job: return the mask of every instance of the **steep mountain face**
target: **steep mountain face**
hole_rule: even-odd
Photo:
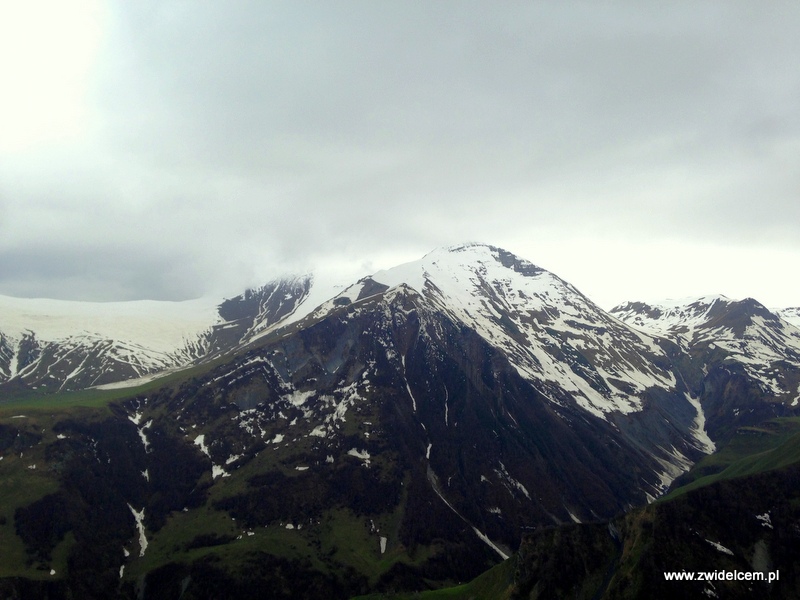
[[[696,390],[707,419],[707,427],[713,436],[728,436],[737,426],[758,422],[768,417],[792,414],[800,402],[800,329],[751,298],[735,301],[720,296],[652,305],[639,302],[622,304],[610,312],[624,322],[645,331],[674,341],[688,357],[682,372],[692,388]],[[784,313],[791,318],[792,308]]]
[[[280,279],[220,303],[212,299],[178,302],[156,302],[88,303],[0,297],[0,383],[51,391],[72,390],[123,382],[180,368],[230,352],[269,330],[294,314],[307,298],[312,285],[312,278],[308,277]]]
[[[310,275],[301,277],[287,277],[275,280],[264,286],[246,292],[236,297],[224,300],[217,308],[218,317],[221,322],[214,325],[209,336],[207,356],[216,356],[226,353],[270,332],[278,326],[299,316],[298,312],[302,313],[304,304],[309,298],[314,281]]]
[[[271,441],[298,454],[286,463],[289,469],[355,459],[377,471],[388,455],[409,469],[409,492],[433,499],[443,522],[467,523],[502,547],[514,546],[520,526],[593,518],[592,514],[612,514],[661,491],[666,465],[681,468],[686,458],[676,459],[674,454],[700,455],[691,428],[694,416],[681,393],[673,392],[669,399],[686,403],[686,414],[639,439],[620,423],[643,423],[643,419],[616,414],[614,420],[600,418],[563,394],[553,397],[555,387],[550,382],[524,377],[506,353],[437,308],[405,283],[379,293],[338,307],[289,336],[256,348],[200,381],[198,391],[170,400],[169,418],[190,419],[193,434],[201,435],[219,474],[232,457],[247,456],[249,447]],[[220,423],[202,423],[212,400],[228,408]],[[655,393],[640,401],[658,407],[664,399]],[[241,500],[249,507],[237,517],[247,519],[258,502]],[[235,437],[230,421],[241,422]],[[215,454],[216,445],[226,449]]]

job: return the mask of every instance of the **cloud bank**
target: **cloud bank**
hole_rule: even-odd
[[[17,104],[1,104],[4,123],[45,122],[46,114],[72,115],[69,127],[50,126],[0,143],[0,294],[81,299],[182,299],[210,293],[233,293],[286,272],[325,269],[355,276],[417,258],[434,247],[475,239],[502,246],[566,278],[606,308],[625,299],[721,293],[781,306],[800,304],[800,288],[790,273],[800,257],[800,120],[795,103],[800,94],[800,7],[787,3],[630,3],[340,2],[105,2],[85,0],[52,43],[45,37],[58,14],[24,20],[30,43],[46,44],[45,58],[70,57],[73,75],[66,83],[46,71],[47,59],[17,60]],[[52,86],[25,84],[27,73],[36,68]]]

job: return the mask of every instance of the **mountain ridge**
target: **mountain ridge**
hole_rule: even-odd
[[[576,398],[583,408],[600,417],[610,411],[629,412],[642,408],[634,396],[655,385],[669,390],[678,383],[669,368],[653,366],[670,364],[658,340],[668,337],[686,350],[689,336],[709,313],[737,303],[720,295],[664,305],[629,302],[606,312],[560,277],[500,248],[486,244],[470,243],[435,249],[418,260],[374,273],[341,290],[327,282],[319,286],[313,275],[287,276],[218,303],[210,298],[175,303],[147,301],[116,303],[86,303],[0,298],[0,384],[19,381],[33,389],[65,390],[102,385],[119,386],[132,385],[139,377],[154,377],[239,350],[278,329],[320,316],[341,305],[359,300],[404,282],[460,322],[507,351],[516,369],[530,380],[542,379]],[[800,334],[794,336],[791,332],[778,342],[789,346],[800,362]],[[641,353],[652,356],[643,364]],[[765,319],[773,314],[762,307]],[[545,395],[560,394],[543,388]]]
[[[795,406],[800,402],[800,382],[796,376],[787,376],[787,370],[775,368],[784,364],[796,373],[800,368],[800,329],[752,298],[736,301],[720,296],[714,296],[660,305],[653,305],[639,302],[622,304],[612,309],[611,314],[634,327],[671,339],[696,358],[708,364],[714,354],[720,362],[738,363],[773,396],[789,401]]]

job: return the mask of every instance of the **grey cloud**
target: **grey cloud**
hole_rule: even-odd
[[[42,243],[32,247],[23,247],[10,251],[0,252],[0,288],[3,294],[22,297],[51,297],[53,289],[59,290],[59,298],[71,300],[111,301],[144,299],[142,290],[147,290],[147,297],[171,300],[179,300],[201,296],[204,292],[202,278],[192,261],[185,256],[164,256],[156,251],[148,254],[141,248],[132,248],[125,244],[99,245],[83,248],[67,245]]]
[[[29,223],[34,235],[53,237],[62,247],[109,248],[112,238],[176,271],[183,265],[210,286],[224,277],[253,278],[255,272],[300,268],[322,257],[367,261],[374,254],[412,254],[466,238],[498,243],[565,233],[627,240],[676,239],[780,245],[800,253],[797,152],[800,129],[797,115],[800,8],[785,3],[764,7],[742,2],[603,4],[582,3],[388,2],[233,2],[224,4],[143,1],[116,4],[92,89],[97,131],[90,154],[41,162],[25,174],[26,186],[0,168],[0,191],[9,204],[8,223]],[[43,257],[27,261],[24,234],[2,247],[32,268],[31,276],[58,294],[69,285],[45,269]],[[140,295],[178,295],[198,288],[187,281],[172,285],[148,275],[140,280]],[[132,294],[137,280],[108,270],[108,280],[118,278],[120,294]],[[119,256],[132,274],[145,263]],[[231,263],[226,277],[215,272],[221,261]]]

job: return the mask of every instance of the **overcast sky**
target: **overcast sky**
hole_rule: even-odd
[[[0,1],[0,294],[89,300],[186,299],[209,294],[231,295],[284,273],[314,269],[356,277],[414,259],[439,246],[477,240],[501,246],[565,278],[606,309],[626,299],[652,300],[720,293],[736,299],[751,296],[772,307],[800,306],[800,2],[686,2],[248,1]]]

